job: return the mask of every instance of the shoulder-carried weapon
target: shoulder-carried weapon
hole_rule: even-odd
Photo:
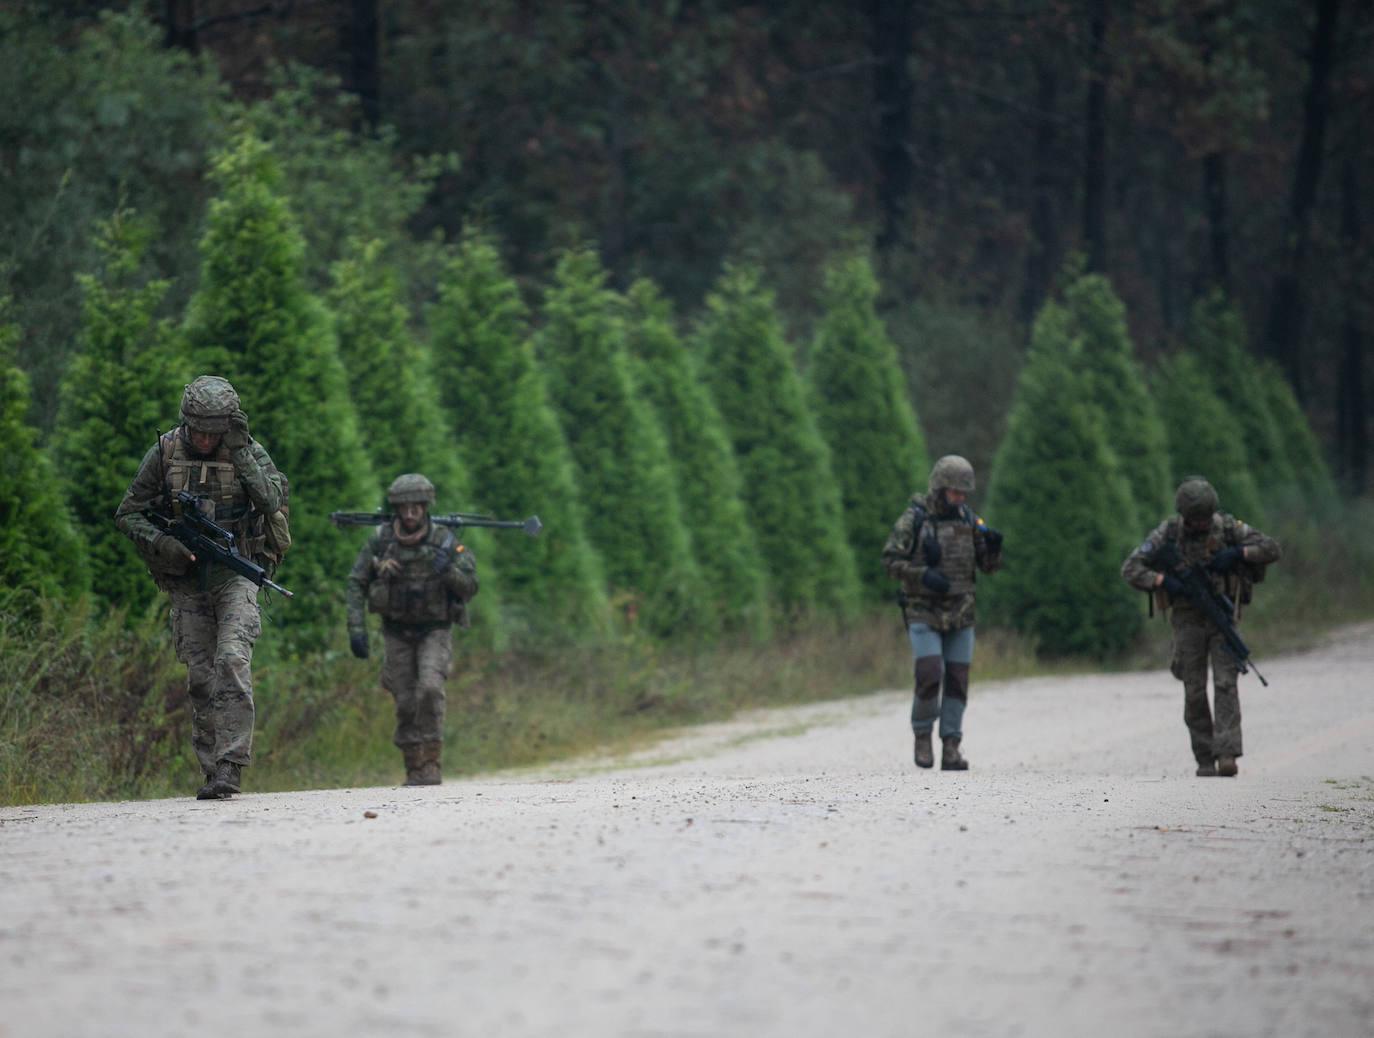
[[[1215,625],[1222,635],[1224,648],[1236,664],[1238,672],[1245,675],[1252,667],[1261,684],[1266,687],[1268,683],[1250,659],[1250,652],[1234,626],[1235,606],[1227,596],[1215,588],[1210,578],[1197,567],[1185,563],[1174,541],[1166,540],[1150,556],[1151,567],[1159,572],[1172,574],[1181,584],[1188,599]]]
[[[270,579],[266,570],[251,559],[240,554],[237,549],[233,533],[215,523],[202,512],[198,501],[189,491],[177,491],[177,500],[181,507],[181,517],[177,519],[167,517],[152,510],[146,510],[142,513],[156,528],[176,538],[196,557],[199,585],[203,591],[207,586],[210,567],[216,563],[223,565],[259,586],[274,590],[290,599],[294,593]]]
[[[471,513],[454,512],[452,513],[430,514],[429,518],[432,523],[454,529],[470,526],[474,527],[522,529],[530,536],[538,535],[543,526],[537,515],[521,520],[499,520],[487,515]],[[372,512],[352,512],[336,511],[328,514],[329,520],[341,529],[350,526],[373,526],[392,522],[394,514],[380,511]]]

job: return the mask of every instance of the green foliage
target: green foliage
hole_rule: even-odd
[[[652,282],[640,278],[628,291],[627,341],[637,390],[652,406],[665,435],[693,551],[706,581],[709,607],[728,627],[738,627],[760,637],[767,631],[768,580],[743,503],[741,478],[720,414],[698,378],[691,356],[675,330],[671,306]]]
[[[435,371],[444,405],[472,482],[473,508],[505,517],[540,516],[545,528],[536,539],[510,534],[494,539],[490,550],[501,582],[502,632],[513,644],[582,641],[605,632],[609,619],[600,558],[588,542],[572,464],[529,339],[528,316],[514,281],[505,271],[493,239],[470,229],[459,243],[438,287],[439,300],[428,312]]]
[[[52,427],[57,411],[56,390],[78,332],[82,309],[77,274],[97,269],[102,259],[93,230],[122,204],[138,211],[159,232],[151,236],[145,260],[163,273],[191,270],[203,196],[200,179],[207,152],[217,143],[223,91],[211,65],[163,44],[161,31],[141,10],[101,12],[76,39],[73,27],[54,15],[50,4],[0,4],[0,95],[15,100],[0,111],[0,141],[5,141],[5,190],[0,193],[0,225],[7,229],[0,250],[0,285],[8,277],[24,336],[18,349],[21,366],[31,375],[36,419],[44,431]]]
[[[1335,502],[1338,495],[1335,483],[1324,460],[1316,437],[1291,387],[1275,364],[1266,361],[1255,374],[1265,407],[1272,419],[1294,475],[1294,487],[1309,498],[1313,505],[1329,509]]]
[[[1175,485],[1191,474],[1204,475],[1216,488],[1223,509],[1254,525],[1263,527],[1264,515],[1257,486],[1250,470],[1239,425],[1227,406],[1216,393],[1206,372],[1196,356],[1189,352],[1177,352],[1161,361],[1154,380],[1154,398],[1169,435],[1170,465]]]
[[[281,621],[303,642],[329,637],[328,627],[342,617],[344,581],[357,548],[330,526],[326,514],[343,503],[373,501],[378,485],[363,445],[337,343],[324,308],[305,288],[301,237],[283,199],[272,188],[278,177],[265,144],[244,133],[215,159],[214,170],[219,196],[212,201],[202,247],[201,280],[186,317],[185,331],[193,372],[224,375],[236,386],[252,430],[289,481],[293,545],[277,578],[297,595],[281,608]]]
[[[784,338],[772,294],[761,285],[757,272],[750,268],[727,266],[694,335],[699,366],[725,423],[743,479],[745,505],[768,570],[776,604],[786,615],[831,609],[843,615],[852,615],[861,594],[856,562],[845,535],[840,489],[832,471],[829,452],[806,405],[804,384]]]
[[[880,300],[880,314],[899,351],[910,399],[921,423],[927,452],[932,458],[956,453],[972,462],[981,486],[989,472],[1015,390],[1021,364],[1021,332],[1014,331],[1009,321],[952,298],[943,287],[926,285],[918,296],[893,289],[906,283],[907,271],[888,270],[884,295],[895,298]]]
[[[268,94],[237,109],[256,136],[268,143],[283,177],[281,189],[288,197],[307,246],[306,269],[313,288],[322,291],[333,282],[332,265],[349,260],[362,240],[378,253],[374,261],[405,273],[402,283],[433,285],[441,259],[435,243],[415,240],[408,227],[444,171],[456,168],[456,158],[422,156],[408,159],[398,146],[394,130],[382,126],[373,133],[356,133],[361,117],[358,95],[340,89],[337,78],[297,63],[271,70]]]
[[[174,659],[164,610],[133,614],[119,608],[108,610],[89,596],[40,600],[35,609],[21,608],[15,591],[0,591],[0,804],[71,801],[165,795],[176,787],[178,764],[184,789],[197,777],[191,749],[184,670]]]
[[[122,605],[137,614],[143,612],[159,594],[128,539],[115,528],[112,517],[139,462],[159,433],[175,425],[180,392],[191,376],[167,323],[154,320],[169,283],[164,278],[145,283],[140,276],[140,262],[152,227],[128,210],[120,210],[102,224],[99,242],[106,260],[98,274],[79,277],[84,292],[80,348],[70,360],[61,385],[59,420],[53,443],[54,456],[63,477],[62,488],[92,564],[92,592],[107,605]]]
[[[1219,396],[1226,403],[1241,429],[1251,471],[1263,497],[1286,493],[1297,484],[1297,476],[1252,360],[1245,352],[1246,333],[1243,322],[1234,305],[1219,291],[1214,291],[1194,304],[1186,337],[1187,344],[1198,356]]]
[[[652,409],[637,395],[630,377],[621,300],[604,287],[605,274],[594,252],[584,249],[563,253],[543,300],[544,326],[536,339],[536,352],[548,378],[551,401],[562,426],[586,508],[588,537],[601,553],[612,596],[658,635],[711,629],[718,621],[708,606],[705,587],[682,515],[674,473],[663,432]]]
[[[20,589],[32,596],[70,597],[87,589],[90,578],[89,563],[64,502],[57,471],[39,445],[37,431],[24,421],[31,400],[28,377],[14,364],[14,349],[19,330],[13,323],[4,323],[9,301],[0,298],[0,588]],[[26,609],[21,602],[10,608]]]
[[[1140,370],[1133,358],[1133,346],[1127,329],[1125,308],[1105,276],[1090,274],[1078,278],[1065,289],[1065,305],[1073,320],[1070,332],[1081,344],[1076,354],[1094,400],[1105,419],[1106,443],[1115,454],[1130,485],[1138,524],[1149,523],[1155,515],[1168,508],[1172,499],[1167,434]]]
[[[886,599],[891,597],[892,582],[881,566],[880,553],[886,534],[913,490],[922,489],[931,464],[915,413],[909,401],[896,350],[875,310],[878,285],[867,256],[853,254],[832,265],[827,274],[822,315],[811,350],[808,373],[816,423],[829,447],[841,495],[847,537],[869,597]]]
[[[1109,656],[1125,648],[1142,625],[1141,595],[1120,579],[1120,564],[1144,534],[1137,526],[1136,508],[1118,458],[1108,446],[1104,420],[1089,377],[1083,374],[1082,341],[1075,336],[1076,318],[1053,301],[1042,310],[1033,329],[1032,345],[1009,417],[1006,435],[995,459],[985,515],[1005,533],[1004,567],[981,587],[980,598],[990,622],[1028,635],[1046,655]]]

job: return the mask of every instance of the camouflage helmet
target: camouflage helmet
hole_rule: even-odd
[[[181,421],[194,430],[208,433],[223,434],[229,430],[231,415],[241,407],[238,395],[228,380],[218,376],[202,375],[185,387],[180,407]]]
[[[971,494],[975,488],[975,479],[973,467],[964,457],[956,455],[947,455],[937,459],[930,472],[928,489],[932,493],[944,488],[951,489]]]
[[[1210,518],[1217,509],[1219,504],[1217,493],[1210,483],[1202,476],[1189,476],[1184,479],[1177,489],[1175,497],[1175,504],[1178,511],[1185,519],[1199,519]]]
[[[410,503],[432,504],[435,498],[435,488],[427,478],[417,473],[407,473],[396,477],[389,486],[387,492],[387,499],[390,504],[395,505]]]

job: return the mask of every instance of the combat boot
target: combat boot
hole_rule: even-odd
[[[934,761],[931,732],[926,732],[918,732],[914,734],[915,743],[914,754],[915,764],[921,768],[933,768]]]
[[[418,784],[425,785],[436,785],[441,784],[440,758],[442,746],[441,742],[429,742],[421,745],[421,766]]]
[[[216,765],[215,775],[211,788],[215,795],[220,798],[225,798],[241,792],[240,777],[240,765],[227,760],[219,760]]]
[[[196,799],[200,800],[219,799],[219,795],[213,791],[214,777],[213,773],[208,773],[204,775],[204,784],[197,790]]]
[[[969,769],[969,763],[961,754],[959,750],[961,739],[956,737],[947,737],[942,739],[943,745],[943,750],[941,762],[941,770],[965,770]]]
[[[406,775],[404,783],[405,786],[413,786],[425,784],[422,779],[424,760],[423,749],[422,745],[410,745],[402,747]]]
[[[1228,755],[1220,755],[1217,760],[1217,775],[1224,777],[1234,777],[1238,772],[1237,763],[1235,757]]]

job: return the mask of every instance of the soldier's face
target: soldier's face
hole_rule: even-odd
[[[397,508],[397,515],[400,520],[403,529],[407,532],[414,532],[422,527],[426,511],[426,505],[422,503],[402,503]]]
[[[958,506],[964,503],[967,494],[963,491],[950,488],[945,488],[944,493],[946,501],[950,506]]]
[[[1185,519],[1185,526],[1192,534],[1202,534],[1209,531],[1211,524],[1211,516],[1204,517],[1190,517]]]
[[[209,454],[214,452],[220,441],[222,434],[209,432],[188,427],[189,437],[193,449],[200,454]]]

